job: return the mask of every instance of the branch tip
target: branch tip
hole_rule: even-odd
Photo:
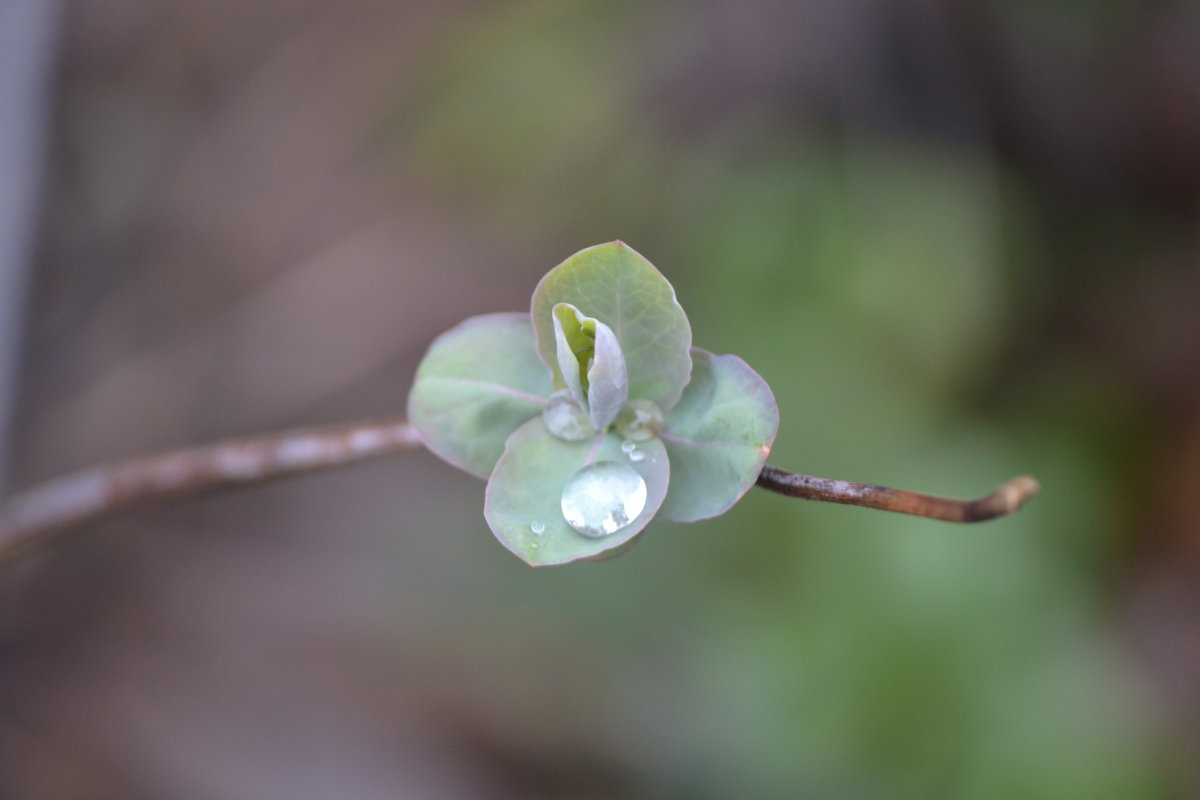
[[[953,522],[978,522],[1013,514],[1041,490],[1039,482],[1031,476],[1022,476],[1012,479],[989,494],[976,500],[958,500],[882,486],[821,478],[788,472],[766,464],[757,479],[758,486],[789,497],[859,506]]]

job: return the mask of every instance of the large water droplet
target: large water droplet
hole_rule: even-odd
[[[644,479],[630,466],[616,461],[600,461],[581,468],[568,482],[563,491],[561,502],[562,512],[567,522],[581,534],[592,537],[602,537],[610,535],[629,525],[646,508],[647,488]]]
[[[552,394],[543,413],[543,418],[549,432],[558,438],[570,441],[580,441],[595,435],[596,431],[587,414],[571,396],[569,392],[564,391]]]

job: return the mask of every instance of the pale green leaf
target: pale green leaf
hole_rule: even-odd
[[[611,242],[580,251],[549,272],[538,285],[533,296],[532,311],[539,356],[555,373],[556,381],[563,381],[558,361],[552,308],[559,303],[568,303],[611,328],[623,352],[628,376],[628,398],[651,400],[665,410],[675,406],[691,374],[691,331],[686,317],[669,282],[641,255],[622,242]]]
[[[590,326],[584,323],[589,320],[568,304],[556,304],[552,310],[552,321],[554,329],[555,353],[555,388],[564,387],[581,409],[587,410],[587,379],[586,370],[587,358],[594,352],[595,326],[594,319]]]
[[[610,434],[579,442],[567,442],[550,434],[539,418],[522,426],[507,441],[505,451],[488,481],[484,512],[489,526],[504,546],[533,566],[561,564],[604,557],[633,540],[654,517],[665,497],[670,473],[667,451],[657,439],[640,443],[633,458],[622,450],[620,437]],[[582,535],[567,523],[562,510],[562,492],[567,483],[582,466],[602,461],[615,461],[629,464],[645,480],[647,492],[645,508],[629,525],[605,537],[593,538]]]
[[[612,423],[625,405],[627,398],[627,378],[626,365],[620,345],[611,329],[604,323],[585,315],[569,303],[560,303],[551,308],[558,368],[567,389],[579,405],[586,410],[593,425],[599,430],[604,430]]]
[[[659,514],[660,518],[681,522],[695,521],[724,513],[754,484],[772,446],[778,427],[778,409],[771,390],[764,380],[739,357],[731,355],[718,356],[693,347],[693,373],[680,401],[665,417],[662,438],[670,456],[672,471],[670,490]]]
[[[529,315],[522,313],[499,313],[472,317],[436,338],[419,366],[408,403],[408,416],[428,448],[446,461],[480,477],[487,477],[504,451],[504,442],[515,429],[535,416],[539,418],[552,389],[551,374],[537,358]]]
[[[588,401],[590,418],[598,430],[605,430],[610,426],[624,407],[628,398],[627,368],[620,345],[611,329],[602,322],[596,321],[595,351],[592,364],[588,370]]]

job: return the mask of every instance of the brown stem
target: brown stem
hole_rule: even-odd
[[[414,428],[400,419],[348,423],[231,440],[141,457],[91,468],[48,481],[11,498],[0,509],[0,565],[47,544],[72,527],[129,506],[174,496],[253,484],[346,465],[423,446]],[[757,479],[760,487],[792,497],[868,507],[955,522],[975,522],[1013,513],[1041,488],[1031,477],[1016,478],[986,497],[972,501],[960,501],[878,486],[818,478],[788,472],[766,465]]]
[[[1013,479],[986,496],[975,500],[963,501],[881,486],[820,478],[788,472],[766,464],[756,481],[759,487],[791,497],[859,506],[953,522],[979,522],[1014,513],[1040,490],[1040,485],[1033,477],[1023,476]]]
[[[172,496],[256,483],[341,466],[422,446],[414,428],[401,419],[349,423],[238,439],[131,459],[66,475],[35,487],[8,500],[0,510],[0,564],[42,546],[75,525],[131,505]]]

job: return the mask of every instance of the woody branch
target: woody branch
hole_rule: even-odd
[[[129,506],[176,496],[250,485],[333,468],[420,448],[422,443],[414,428],[401,418],[364,421],[236,439],[125,460],[69,474],[24,491],[0,506],[0,565],[47,544],[74,527]],[[1040,489],[1031,477],[1016,478],[979,500],[962,501],[880,486],[820,478],[788,472],[766,464],[758,478],[758,486],[790,497],[861,506],[954,522],[977,522],[1013,513]]]

